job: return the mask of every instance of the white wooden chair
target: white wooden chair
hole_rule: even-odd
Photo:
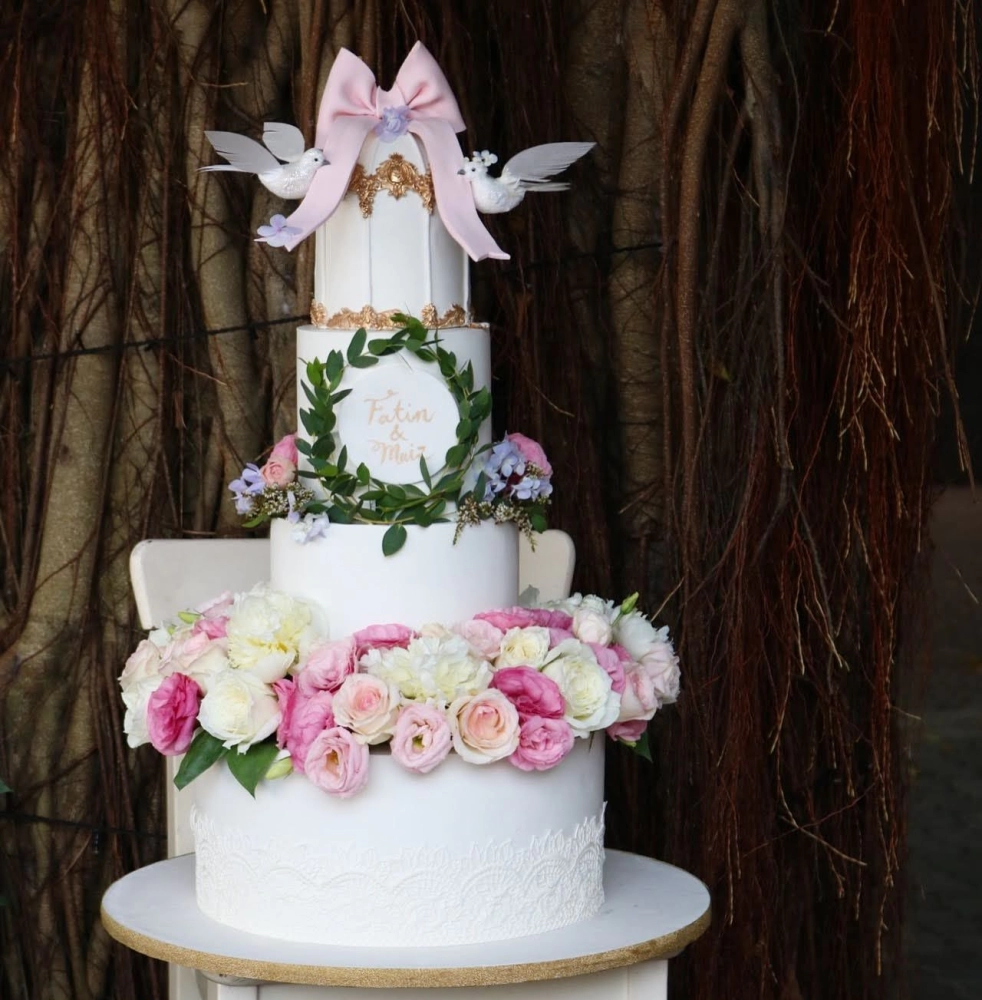
[[[130,562],[131,579],[141,624],[148,629],[183,611],[210,600],[225,591],[240,592],[269,577],[269,544],[267,539],[180,539],[176,540],[145,540],[134,547]],[[534,586],[541,600],[558,599],[569,595],[576,552],[571,538],[562,531],[550,530],[538,536],[534,551],[526,538],[521,536],[519,567],[520,591]],[[194,851],[189,819],[195,786],[178,791],[172,782],[180,759],[171,757],[167,762],[166,810],[168,858]],[[171,965],[169,1000],[200,1000],[210,989],[193,970]]]

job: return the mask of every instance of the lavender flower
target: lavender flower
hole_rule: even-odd
[[[553,489],[549,478],[526,474],[517,484],[512,487],[511,496],[515,499],[522,501],[533,501],[550,497]]]
[[[381,121],[373,129],[374,134],[383,142],[391,143],[408,132],[410,117],[410,110],[408,106],[382,108]]]
[[[258,466],[253,463],[248,463],[239,478],[229,483],[228,487],[235,497],[236,507],[237,512],[244,515],[252,512],[254,508],[254,502],[252,498],[262,493],[265,487],[265,482]]]
[[[302,545],[319,537],[323,537],[330,525],[329,517],[325,514],[306,514],[303,518],[296,521],[292,536],[294,540]]]
[[[281,247],[285,245],[289,237],[301,233],[300,228],[287,225],[285,216],[276,213],[270,220],[270,224],[259,226],[258,230],[259,236],[255,242],[264,242],[273,247]]]

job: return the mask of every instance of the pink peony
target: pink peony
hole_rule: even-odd
[[[648,724],[648,720],[633,720],[631,721],[617,722],[608,727],[606,731],[609,737],[615,740],[628,743],[636,743],[644,733]]]
[[[271,452],[270,458],[281,458],[286,460],[296,467],[299,463],[299,454],[295,443],[297,434],[287,434],[275,444]]]
[[[191,678],[178,672],[166,678],[150,697],[147,706],[147,726],[150,742],[161,753],[168,756],[182,754],[188,749],[197,725],[197,718],[202,695],[201,687]]]
[[[575,638],[573,632],[567,629],[554,628],[550,628],[550,649],[554,648],[566,640]]]
[[[473,696],[463,696],[452,702],[448,709],[452,728],[454,749],[466,761],[476,764],[486,764],[510,756],[518,747],[520,723],[517,710],[501,691],[490,689]]]
[[[437,766],[448,754],[452,745],[451,730],[445,714],[433,705],[423,704],[410,704],[402,709],[397,720],[390,746],[393,758],[406,768],[426,774]]]
[[[374,744],[383,742],[391,735],[398,709],[398,692],[379,677],[368,674],[351,674],[344,681],[334,696],[333,707],[337,724],[351,730],[360,742]]]
[[[310,696],[316,691],[336,691],[341,685],[346,677],[356,671],[355,648],[355,641],[351,636],[344,639],[323,643],[312,650],[297,677],[299,688],[304,695]]]
[[[296,480],[296,464],[285,457],[271,455],[260,471],[263,479],[268,486],[285,487]]]
[[[501,691],[515,707],[522,719],[533,716],[548,718],[561,718],[565,711],[565,703],[559,688],[551,678],[528,666],[516,666],[503,668],[495,672],[490,683],[491,688]]]
[[[359,660],[369,649],[387,649],[397,647],[406,648],[414,635],[412,629],[400,624],[371,625],[355,632],[353,637],[356,645],[356,659]]]
[[[502,631],[487,621],[479,619],[471,619],[455,627],[454,631],[468,642],[471,647],[484,659],[492,660],[498,656],[503,635]]]
[[[588,644],[595,654],[599,664],[610,676],[613,690],[618,693],[623,692],[625,687],[625,667],[616,651],[607,647],[592,642]]]
[[[615,651],[622,662],[626,664],[634,661],[633,658],[629,652],[625,648],[625,647],[617,643],[612,643],[609,648]]]
[[[289,751],[295,770],[304,772],[307,753],[315,738],[322,732],[335,726],[332,703],[333,697],[328,691],[316,691],[309,696],[303,694],[294,679],[284,678],[274,682],[272,686],[277,696],[282,715],[277,731],[277,746]]]
[[[574,745],[575,737],[569,724],[562,719],[531,716],[523,721],[520,730],[518,747],[508,759],[513,765],[525,771],[536,770],[546,770],[555,766],[568,754]]]
[[[475,615],[475,619],[489,622],[503,632],[516,628],[525,628],[531,626],[538,626],[548,628],[569,629],[572,623],[572,617],[565,612],[548,609],[513,607],[485,612]]]
[[[325,791],[343,798],[353,795],[366,784],[368,776],[369,753],[368,746],[358,743],[353,734],[342,728],[334,727],[322,731],[310,745],[304,764],[305,773],[312,782]]]
[[[515,445],[527,462],[535,466],[543,476],[548,477],[552,475],[553,470],[540,444],[524,435],[517,433],[510,433],[506,435],[506,439]]]

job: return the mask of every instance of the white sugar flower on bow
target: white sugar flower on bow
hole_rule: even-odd
[[[564,170],[595,146],[593,142],[558,142],[531,147],[510,158],[505,164],[499,177],[492,177],[487,169],[498,161],[498,157],[487,150],[476,152],[469,158],[465,158],[464,165],[458,172],[470,182],[473,192],[475,206],[481,212],[488,214],[508,212],[518,206],[527,192],[550,192],[567,190],[570,186],[568,182],[553,182],[548,179]]]
[[[255,174],[263,185],[273,194],[284,199],[303,199],[317,171],[328,162],[319,148],[306,149],[303,134],[293,125],[271,122],[264,125],[263,144],[237,133],[221,131],[206,131],[205,135],[214,148],[228,163],[201,167],[202,172],[229,171]]]

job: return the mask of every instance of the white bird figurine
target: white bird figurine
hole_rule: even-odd
[[[479,211],[487,214],[508,212],[518,206],[528,192],[564,191],[570,187],[569,183],[548,181],[552,176],[563,171],[593,148],[594,142],[558,142],[531,147],[510,158],[504,166],[498,178],[490,176],[487,169],[498,161],[498,157],[486,150],[474,153],[471,158],[465,158],[464,165],[458,172],[466,177],[472,186],[475,205]]]
[[[220,131],[206,131],[205,135],[214,148],[229,163],[201,167],[201,171],[231,171],[255,174],[263,185],[276,196],[286,199],[301,199],[305,196],[316,171],[327,162],[321,150],[317,148],[305,149],[303,134],[293,125],[272,122],[264,124],[263,145],[238,133]]]

